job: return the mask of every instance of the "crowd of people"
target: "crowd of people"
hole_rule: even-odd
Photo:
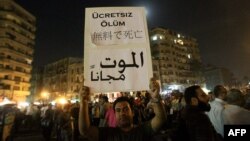
[[[144,93],[137,92],[135,97],[128,95],[123,95],[119,97],[113,102],[109,102],[108,97],[104,94],[99,95],[98,101],[90,101],[91,94],[88,87],[83,87],[83,91],[80,95],[80,102],[73,103],[69,103],[62,105],[48,105],[38,108],[34,105],[31,105],[24,111],[23,122],[17,115],[15,128],[17,132],[21,123],[26,124],[28,128],[32,129],[37,128],[41,129],[44,139],[48,141],[52,139],[59,141],[77,141],[82,140],[95,141],[148,141],[152,140],[161,141],[177,141],[181,140],[200,141],[220,141],[224,139],[224,125],[250,125],[250,88],[243,92],[237,89],[233,89],[227,90],[224,86],[220,85],[215,86],[213,91],[207,94],[197,85],[191,86],[185,89],[184,93],[177,91],[173,91],[169,96],[161,96],[159,84],[152,78],[150,85],[151,90]]]
[[[30,104],[29,106],[22,110],[16,109],[15,124],[14,122],[13,130],[13,134],[19,134],[19,133],[23,128],[27,132],[41,131],[45,141],[50,141],[53,137],[54,139],[52,140],[63,141],[77,141],[79,138],[78,120],[79,110],[79,102],[73,103],[72,104],[69,100],[68,103],[64,104],[58,104],[54,105],[50,104],[39,105]]]

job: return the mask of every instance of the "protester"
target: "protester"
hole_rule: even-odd
[[[229,104],[225,105],[225,109],[223,114],[224,118],[224,124],[235,125],[241,125],[243,124],[250,125],[250,111],[243,108],[244,104],[245,104],[245,100],[243,95],[241,91],[237,89],[231,89],[229,92],[229,93],[226,98],[228,103]]]
[[[214,101],[215,97],[214,93],[211,91],[209,93],[208,91],[209,101],[210,102]]]
[[[52,105],[50,104],[49,103],[48,108],[45,112],[45,114],[41,121],[42,132],[43,136],[44,137],[46,141],[50,141],[51,139],[52,130],[53,126],[53,114]]]
[[[110,107],[109,100],[108,102],[108,97],[104,95],[102,97],[101,95],[99,99],[100,107],[100,111],[99,115],[100,113],[100,118],[99,127],[105,127],[106,121],[105,116],[107,112]]]
[[[71,107],[70,112],[72,119],[73,124],[72,129],[72,141],[78,141],[79,139],[79,133],[80,135],[79,130],[78,124],[79,112],[79,102],[77,102]]]
[[[70,105],[68,104],[66,105],[64,105],[63,110],[60,114],[58,118],[59,122],[58,120],[59,123],[60,129],[60,137],[61,141],[71,141],[72,135],[71,119],[70,109]]]
[[[246,89],[245,98],[245,103],[244,108],[247,108],[245,109],[250,110],[250,88],[248,88]]]
[[[92,123],[91,121],[92,125],[97,126],[99,126],[100,120],[100,111],[99,102],[95,102],[90,105],[92,105],[90,109],[91,109],[91,116],[90,116],[92,121]]]
[[[189,135],[185,136],[178,135],[181,140],[192,141],[218,141],[223,139],[216,133],[216,132],[213,126],[208,117],[205,113],[206,112],[210,110],[209,99],[208,95],[202,90],[200,86],[195,85],[187,88],[186,89],[184,93],[184,97],[185,99],[186,105],[181,116],[184,122],[184,125],[188,134]]]
[[[207,114],[215,129],[217,133],[219,133],[223,138],[224,136],[224,127],[223,114],[224,106],[226,102],[224,101],[226,97],[227,91],[222,85],[216,85],[214,89],[214,93],[215,99],[211,102],[210,103],[211,109]]]
[[[134,126],[133,121],[133,106],[131,102],[128,97],[120,97],[115,100],[113,107],[117,123],[117,127],[114,128],[110,127],[101,127],[91,126],[88,113],[88,102],[90,96],[90,92],[88,87],[83,87],[83,93],[81,96],[79,119],[79,130],[82,136],[87,136],[89,140],[94,141],[100,141],[98,140],[105,141],[149,141],[153,134],[159,130],[166,120],[166,114],[163,106],[160,99],[159,90],[159,84],[153,79],[151,79],[151,91],[152,97],[151,101],[153,109],[155,113],[155,117],[150,121],[143,124],[139,126]]]

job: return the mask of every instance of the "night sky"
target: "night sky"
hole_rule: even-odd
[[[145,6],[148,12],[147,17],[149,28],[158,27],[163,27],[171,29],[175,31],[189,35],[197,39],[198,41],[203,63],[210,64],[221,67],[225,67],[229,69],[240,79],[242,79],[244,75],[250,77],[250,0],[143,0],[71,0],[16,0],[19,4],[31,13],[37,18],[37,24],[36,41],[34,63],[35,66],[40,66],[68,56],[82,57],[83,55],[84,11],[85,7],[116,6]]]

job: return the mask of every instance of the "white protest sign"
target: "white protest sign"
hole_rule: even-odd
[[[84,85],[89,86],[92,92],[102,92],[125,91],[130,91],[149,90],[149,80],[152,75],[152,68],[151,55],[146,20],[145,13],[145,9],[141,7],[103,7],[101,8],[86,8],[85,15],[84,62],[84,76],[85,78]]]

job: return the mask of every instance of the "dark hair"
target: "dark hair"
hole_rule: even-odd
[[[108,102],[108,97],[104,95],[104,96],[99,97],[104,100],[106,102]]]
[[[139,90],[136,94],[136,97],[141,97],[141,92]]]
[[[189,105],[191,104],[191,98],[193,97],[197,97],[196,90],[200,88],[200,86],[196,85],[192,85],[194,86],[191,86],[185,89],[184,96],[186,104]]]
[[[115,107],[117,103],[122,102],[128,102],[130,106],[130,107],[133,111],[133,101],[127,97],[123,96],[121,97],[119,97],[114,101],[113,108],[115,111]]]
[[[224,87],[221,85],[216,85],[214,88],[214,92],[213,90],[215,97],[218,97],[221,91],[221,87],[222,88]]]
[[[241,106],[241,107],[244,106],[245,102],[244,96],[240,90],[238,89],[231,89],[229,92],[229,93],[226,98],[227,103],[230,104]]]

